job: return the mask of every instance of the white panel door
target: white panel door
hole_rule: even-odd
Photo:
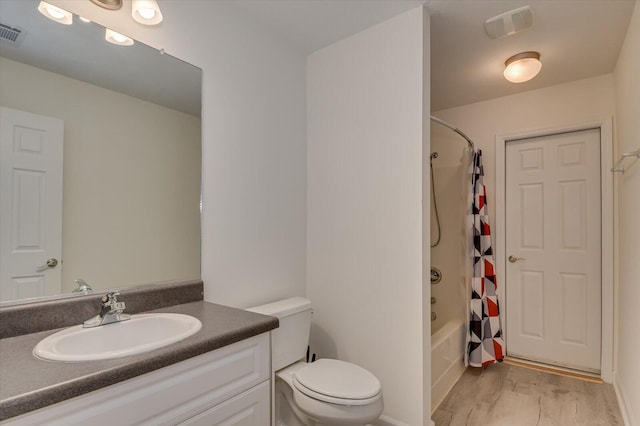
[[[61,259],[63,131],[63,122],[60,120],[7,108],[0,106],[0,301],[11,300],[57,294],[61,292],[61,264],[53,265]]]
[[[600,129],[587,130],[508,142],[506,148],[506,310],[506,335],[507,355],[588,371],[599,372],[601,363],[601,190],[600,167]]]

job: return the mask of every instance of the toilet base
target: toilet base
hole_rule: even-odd
[[[293,402],[293,398],[292,391],[281,379],[276,377],[275,392],[275,426],[316,426],[311,424],[309,419],[304,419],[305,415],[300,412],[294,412],[291,405]]]

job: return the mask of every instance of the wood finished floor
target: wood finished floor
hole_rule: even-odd
[[[502,363],[488,366],[484,369],[468,368],[463,375],[432,416],[436,426],[619,426],[624,426],[612,384],[594,383]]]

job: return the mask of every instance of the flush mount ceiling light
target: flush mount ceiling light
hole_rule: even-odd
[[[121,8],[122,6],[122,0],[91,0],[93,3],[101,7],[111,10],[117,10]]]
[[[38,11],[48,18],[59,23],[66,25],[71,25],[73,21],[72,15],[71,13],[52,5],[43,1],[41,1],[38,6]]]
[[[132,16],[135,21],[145,25],[157,25],[164,19],[156,0],[133,0],[132,5]]]
[[[107,28],[105,32],[105,40],[113,44],[121,46],[129,46],[134,44],[134,41],[130,38]]]
[[[528,52],[523,52],[510,57],[505,63],[505,69],[503,73],[505,79],[513,83],[520,83],[528,81],[534,78],[540,71],[542,67],[542,64],[540,60],[540,55],[538,52],[530,51]]]

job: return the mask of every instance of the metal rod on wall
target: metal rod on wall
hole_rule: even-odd
[[[474,149],[476,147],[475,146],[472,140],[463,132],[457,128],[438,118],[433,116],[430,116],[431,121],[433,121],[446,127],[452,130],[457,133],[461,136],[467,141],[470,148]]]

